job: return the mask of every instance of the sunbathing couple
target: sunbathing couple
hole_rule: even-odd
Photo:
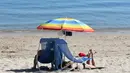
[[[63,61],[62,66],[63,69],[67,68],[71,68],[71,70],[80,69],[91,68],[95,68],[95,62],[93,56],[93,54],[97,53],[95,52],[93,53],[91,49],[90,49],[87,55],[83,53],[79,53],[79,55],[78,53],[79,57],[87,57],[92,59],[90,60],[89,60],[85,63],[75,63],[71,61],[67,61],[69,62],[66,61]],[[34,59],[34,64],[32,68],[35,69],[36,69],[37,62],[36,55]],[[39,50],[38,53],[38,59],[41,54],[41,50]]]

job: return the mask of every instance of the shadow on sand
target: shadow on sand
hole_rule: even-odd
[[[91,70],[96,69],[104,69],[106,67],[97,67],[95,68],[84,68],[87,69]]]
[[[53,71],[55,70],[51,70],[47,67],[42,67],[44,66],[40,67],[40,70],[39,72],[39,69],[30,69],[32,68],[25,69],[17,69],[5,70],[8,71],[12,71],[16,73],[19,73],[17,72],[22,73],[20,72],[29,73],[42,73],[40,72],[41,70],[42,72],[43,73],[44,71],[44,73]]]
[[[43,73],[46,73],[51,72],[56,70],[50,69],[47,67],[42,66],[41,68],[40,66],[40,70],[39,72],[39,69],[30,69],[32,68],[28,69],[17,69],[5,70],[8,71],[12,71],[16,73],[19,73],[17,72],[22,73],[20,72],[29,73],[42,73],[40,72],[41,70],[42,72]],[[104,69],[106,67],[98,67],[94,68],[90,68],[92,69],[88,68],[84,68],[89,70],[98,69]]]

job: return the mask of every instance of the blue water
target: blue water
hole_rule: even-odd
[[[36,29],[36,27],[42,23],[43,23],[48,20],[61,17],[70,17],[75,18],[87,24],[93,28],[126,28],[126,27],[130,28],[130,0],[0,0],[0,29]]]

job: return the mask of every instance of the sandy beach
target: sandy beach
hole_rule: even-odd
[[[97,67],[106,67],[103,69],[98,69],[90,70],[86,69],[78,72],[76,73],[130,73],[130,34],[126,34],[120,33],[117,34],[113,33],[74,33],[74,35],[70,37],[66,37],[67,42],[72,54],[75,56],[80,52],[84,52],[87,53],[89,49],[92,49],[96,51],[97,52],[94,56],[94,57],[96,64]],[[0,73],[38,73],[38,71],[34,71],[30,70],[33,64],[34,55],[36,54],[39,44],[39,42],[40,38],[44,38],[47,37],[51,38],[53,37],[57,37],[59,36],[55,33],[49,32],[51,33],[43,32],[38,33],[36,32],[31,32],[22,33],[18,31],[19,32],[5,32],[0,32]],[[59,73],[61,73],[60,70]],[[61,38],[63,38],[62,36]],[[69,73],[69,71],[67,72]],[[45,73],[44,71],[43,73]]]

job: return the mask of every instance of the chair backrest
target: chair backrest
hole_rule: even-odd
[[[54,41],[44,41],[47,43],[42,42],[41,47],[42,48],[41,51],[41,56],[39,58],[39,62],[44,63],[50,63],[54,61],[54,54],[55,50],[54,52],[55,46],[55,45]]]
[[[52,49],[47,47],[51,47],[49,45],[53,42],[55,42],[53,41],[60,38],[42,38],[40,39],[41,49]]]
[[[55,69],[60,69],[58,68],[61,63],[62,65],[62,52],[59,48],[58,46],[62,44],[66,44],[66,43],[63,39],[55,38],[41,38],[40,40],[41,46],[42,51],[43,49],[43,55],[42,53],[43,58],[42,56],[40,60],[42,64],[43,63],[47,63],[51,62],[52,64],[52,61],[55,65]]]

